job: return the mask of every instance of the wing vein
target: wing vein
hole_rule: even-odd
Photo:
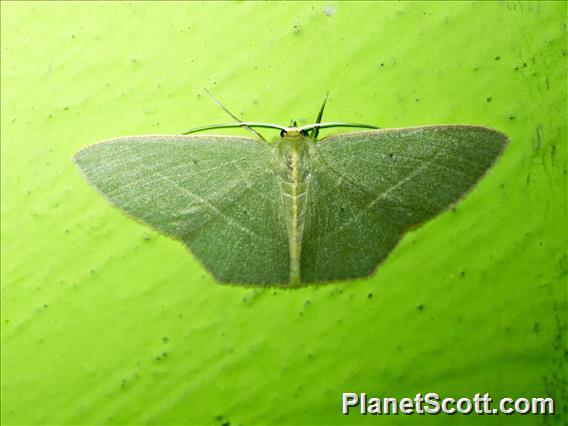
[[[177,188],[186,194],[186,195],[202,204],[219,215],[226,219],[227,223],[228,223],[240,229],[244,232],[248,234],[265,240],[265,238],[255,232],[246,226],[237,221],[233,218],[215,206],[208,200],[198,195],[193,193],[185,188],[181,186],[176,182],[172,180],[167,176],[162,175],[161,173],[157,172],[157,175],[161,176],[165,181],[169,182],[176,188]]]
[[[409,181],[420,174],[424,170],[433,164],[434,161],[441,155],[442,151],[438,151],[430,161],[426,162],[416,169],[411,172],[404,178],[381,193],[372,200],[362,211],[357,214],[352,216],[352,218],[331,232],[322,237],[326,239],[333,235],[337,234],[349,226],[366,212],[372,208],[377,204],[379,200],[386,198],[390,193],[398,188],[405,183]]]
[[[140,187],[155,183],[167,177],[160,174],[161,179],[156,179],[153,177],[146,177],[135,180],[128,183],[119,187],[114,190],[108,192],[109,197],[110,196],[121,192],[125,189],[135,185],[140,184]],[[245,158],[240,158],[242,159],[233,160],[218,166],[207,169],[201,170],[197,172],[193,173],[184,173],[172,175],[169,175],[169,178],[180,177],[189,177],[198,176],[226,168],[228,166],[245,160]],[[179,167],[186,166],[183,163],[182,165],[175,167],[169,170],[173,170]],[[241,170],[239,167],[239,171]]]

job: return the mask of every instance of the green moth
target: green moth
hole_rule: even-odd
[[[180,135],[137,136],[116,138],[89,146],[77,153],[73,159],[88,181],[109,201],[128,215],[185,244],[203,265],[220,282],[252,285],[289,287],[362,277],[372,274],[393,249],[406,231],[432,218],[458,201],[475,185],[500,155],[507,143],[507,135],[491,129],[477,126],[447,125],[392,129],[378,129],[373,126],[347,123],[321,123],[325,99],[314,124],[287,127],[268,123],[242,122],[222,106],[238,122],[197,128]],[[198,131],[229,127],[244,127],[253,133],[254,137],[210,135],[186,135]],[[319,129],[333,127],[361,127],[373,129],[344,133],[318,139]],[[269,144],[254,128],[274,128],[280,130],[280,138]]]

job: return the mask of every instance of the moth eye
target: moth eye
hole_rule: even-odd
[[[283,137],[287,134],[286,130],[281,130],[280,135],[282,137]]]
[[[301,130],[300,133],[302,136],[307,136],[308,134],[309,133],[305,130]]]

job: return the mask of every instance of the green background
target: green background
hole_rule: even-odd
[[[377,423],[562,424],[566,422],[566,282],[568,269],[566,199],[566,2],[464,3],[253,3],[111,2],[45,3],[1,2],[2,305],[2,424],[334,424]],[[326,90],[331,92],[325,119],[371,123],[385,128],[432,124],[475,124],[496,128],[511,136],[507,151],[477,188],[459,205],[407,236],[373,277],[367,279],[290,291],[260,290],[218,285],[179,244],[127,218],[109,205],[83,180],[70,160],[75,151],[99,140],[125,135],[173,133],[196,126],[229,120],[204,94],[204,86],[245,119],[288,124],[292,117],[303,123],[312,122]],[[550,396],[556,399],[556,416],[379,416],[341,415],[341,392],[366,392],[372,396],[412,397],[418,392],[460,397],[489,392],[493,398]]]

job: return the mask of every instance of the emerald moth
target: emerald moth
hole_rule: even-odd
[[[496,161],[508,141],[505,134],[485,127],[462,125],[440,125],[403,128],[380,129],[373,126],[339,122],[321,123],[327,95],[314,124],[283,126],[275,124],[241,121],[213,98],[237,122],[196,128],[179,135],[158,135],[115,138],[86,147],[75,155],[74,160],[84,176],[108,201],[133,218],[183,243],[219,282],[249,285],[290,287],[370,276],[395,247],[405,232],[436,216],[464,197]],[[188,134],[206,130],[241,126],[253,133],[253,137]],[[359,127],[367,129],[318,138],[320,128]],[[280,130],[280,136],[270,143],[255,129],[270,128]]]

